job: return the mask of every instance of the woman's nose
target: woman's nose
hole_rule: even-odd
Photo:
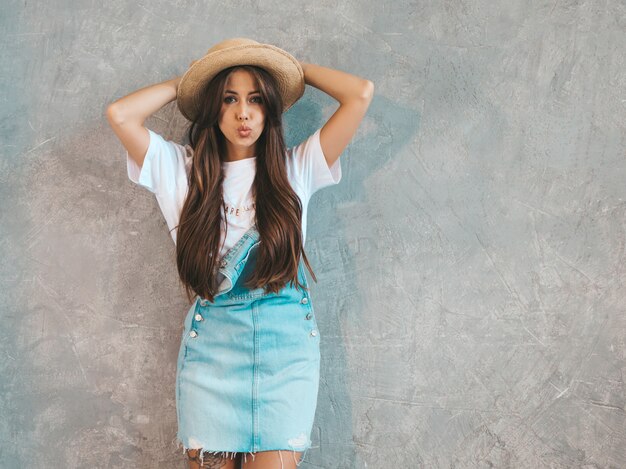
[[[240,119],[247,119],[248,115],[248,110],[246,106],[245,105],[241,105],[238,110],[238,115]]]

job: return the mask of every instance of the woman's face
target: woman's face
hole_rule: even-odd
[[[247,70],[236,70],[229,77],[224,88],[219,119],[219,127],[226,138],[228,153],[227,160],[236,160],[256,155],[256,142],[262,134],[265,122],[265,107],[253,77]],[[239,130],[242,125],[250,129],[244,132]]]

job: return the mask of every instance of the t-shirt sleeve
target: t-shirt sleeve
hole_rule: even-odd
[[[179,221],[180,214],[187,193],[189,172],[193,158],[193,151],[189,145],[184,146],[171,140],[167,140],[157,133],[148,129],[150,137],[149,145],[141,168],[126,152],[128,178],[133,182],[147,189],[155,195],[173,238],[176,243],[176,227]]]
[[[301,143],[291,148],[289,154],[292,172],[294,177],[300,185],[308,199],[316,192],[321,189],[340,182],[342,175],[340,157],[335,161],[333,165],[329,167],[324,155],[320,142],[320,127],[314,133]]]
[[[127,173],[130,180],[139,185],[158,195],[169,193],[173,194],[182,183],[186,188],[187,182],[188,167],[191,159],[187,151],[186,147],[171,140],[167,140],[154,131],[147,129],[150,137],[149,145],[142,166],[138,165],[126,150]]]

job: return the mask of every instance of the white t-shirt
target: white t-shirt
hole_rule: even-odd
[[[130,180],[154,193],[175,243],[177,229],[172,229],[178,225],[180,214],[188,191],[188,177],[191,167],[193,150],[190,145],[182,145],[170,140],[165,139],[159,134],[149,129],[150,143],[142,167],[138,166],[126,151],[127,173]],[[320,189],[340,182],[342,175],[339,158],[329,169],[322,150],[319,137],[321,128],[318,128],[311,136],[286,151],[287,175],[292,187],[301,200],[303,209],[302,220],[303,244],[306,240],[307,208],[311,196]],[[222,245],[220,256],[230,249],[253,224],[255,211],[252,195],[252,186],[256,169],[256,157],[230,162],[222,162],[225,175],[223,184],[224,201],[228,209],[224,214],[228,224],[227,239],[224,239],[224,231],[222,228]]]

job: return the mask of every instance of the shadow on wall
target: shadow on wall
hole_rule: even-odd
[[[354,138],[341,155],[342,179],[338,186],[317,192],[310,201],[306,252],[313,263],[318,283],[311,282],[313,299],[319,320],[321,341],[322,367],[316,419],[312,436],[313,444],[305,459],[318,467],[362,468],[366,462],[359,459],[358,447],[370,446],[379,435],[362,406],[352,402],[356,394],[366,394],[373,389],[377,373],[367,361],[371,354],[363,354],[364,349],[378,340],[364,315],[367,309],[364,280],[370,281],[375,272],[363,275],[363,266],[370,266],[379,261],[376,254],[379,232],[376,222],[376,210],[371,210],[372,189],[367,183],[387,168],[394,173],[402,163],[400,156],[416,137],[419,127],[420,117],[417,110],[399,106],[382,96],[375,95],[365,117]],[[325,122],[339,104],[315,90],[308,92],[283,116],[288,148],[305,139]],[[399,196],[396,187],[388,186],[384,196],[392,199]],[[331,113],[323,112],[327,105]]]
[[[368,110],[355,136],[341,155],[343,177],[349,176],[349,181],[341,181],[337,192],[344,195],[340,200],[364,201],[364,190],[358,190],[358,182],[366,181],[369,176],[390,163],[415,137],[419,128],[420,116],[415,109],[401,106],[380,95],[375,95]],[[338,106],[335,100],[316,90],[310,93],[308,88],[303,97],[283,116],[287,143],[287,147],[297,144],[305,139],[324,124]],[[332,112],[326,117],[322,109],[324,105],[332,108]],[[350,191],[345,190],[348,182]]]

